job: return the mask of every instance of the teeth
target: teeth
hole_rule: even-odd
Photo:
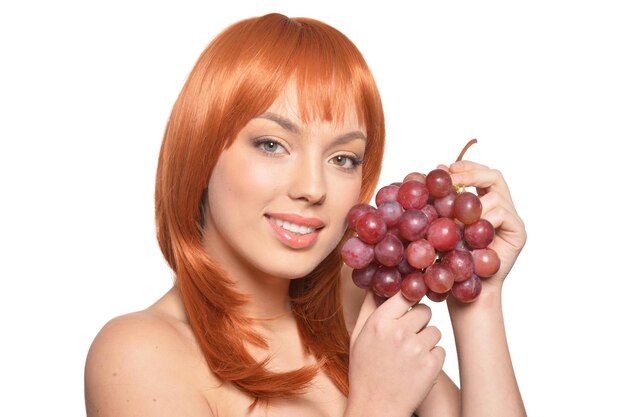
[[[302,235],[311,233],[316,230],[314,228],[301,225],[297,225],[297,224],[284,221],[283,220],[270,217],[270,219],[281,227],[285,229],[294,233],[300,234]]]

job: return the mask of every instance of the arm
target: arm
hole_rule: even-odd
[[[504,281],[526,241],[526,235],[523,222],[516,213],[508,188],[500,172],[468,161],[462,161],[452,165],[450,169],[454,182],[476,187],[483,206],[483,217],[491,222],[496,229],[496,237],[490,246],[497,252],[501,260],[501,267],[496,275],[483,281],[483,289],[477,300],[467,305],[450,299],[448,305],[458,354],[461,386],[462,412],[463,417],[476,416],[485,417],[489,416],[508,417],[526,416],[525,410],[513,369],[506,338],[501,300],[502,285]]]

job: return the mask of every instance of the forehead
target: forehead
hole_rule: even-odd
[[[342,100],[341,105],[335,104],[329,113],[329,117],[323,117],[323,113],[316,104],[308,101],[306,96],[300,95],[294,83],[289,83],[286,88],[282,91],[266,111],[280,116],[294,122],[300,127],[304,128],[308,127],[324,125],[333,127],[339,129],[360,130],[365,134],[366,128],[364,123],[360,119],[358,110],[353,100]]]

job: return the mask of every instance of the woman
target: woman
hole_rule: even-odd
[[[159,160],[155,198],[158,239],[163,253],[176,274],[175,286],[152,306],[143,311],[119,317],[106,324],[93,342],[86,363],[86,403],[89,416],[247,416],[361,416],[365,415],[408,416],[415,411],[421,416],[472,415],[525,415],[505,340],[500,299],[502,282],[526,240],[523,225],[516,213],[504,180],[498,172],[468,161],[448,167],[455,180],[480,189],[485,217],[499,229],[493,245],[503,259],[499,274],[486,282],[480,299],[468,306],[448,303],[459,354],[462,391],[442,371],[444,352],[437,344],[441,333],[429,324],[430,308],[408,302],[399,293],[377,308],[372,294],[365,295],[350,282],[350,270],[342,265],[338,249],[347,236],[345,216],[354,203],[370,201],[378,181],[384,144],[384,120],[379,95],[369,69],[355,46],[343,34],[320,22],[273,14],[236,23],[218,36],[201,55],[176,102],[167,126]]]

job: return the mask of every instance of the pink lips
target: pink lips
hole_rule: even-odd
[[[296,249],[303,249],[312,246],[318,238],[321,228],[323,228],[325,224],[322,220],[315,218],[306,218],[295,214],[273,213],[267,213],[266,216],[267,221],[275,235],[281,242],[290,247]],[[281,227],[269,218],[270,217],[303,226],[315,228],[316,230],[311,233],[301,235],[287,230]]]

